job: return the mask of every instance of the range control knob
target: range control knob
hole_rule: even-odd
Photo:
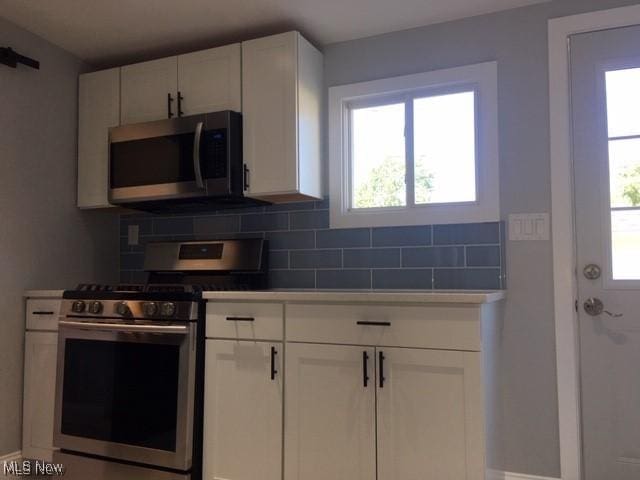
[[[163,302],[161,305],[160,310],[160,314],[164,317],[171,317],[175,315],[176,311],[176,306],[174,302]]]
[[[103,307],[102,302],[98,301],[93,301],[89,303],[88,309],[89,313],[96,315],[100,314],[103,310]]]
[[[115,310],[117,314],[124,316],[130,314],[130,309],[127,303],[123,301],[122,302],[118,302],[115,306]]]
[[[145,302],[143,305],[143,312],[145,316],[149,316],[149,317],[157,315],[158,311],[158,306],[156,302]]]
[[[71,308],[74,313],[80,313],[84,312],[86,306],[85,302],[81,300],[77,300],[72,303],[72,307]]]

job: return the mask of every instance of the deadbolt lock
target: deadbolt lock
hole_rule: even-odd
[[[583,271],[584,277],[591,280],[595,280],[601,277],[601,267],[595,264],[589,264],[584,267]]]

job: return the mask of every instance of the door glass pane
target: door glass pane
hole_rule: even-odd
[[[119,342],[73,339],[67,339],[65,345],[64,373],[61,430],[63,434],[175,452],[176,440],[179,357],[179,345]]]
[[[609,162],[610,178],[611,200],[611,207],[615,208],[622,207],[640,207],[640,139],[628,139],[626,140],[613,140],[609,142]]]
[[[612,265],[613,279],[618,280],[633,280],[640,279],[640,209],[612,211]]]
[[[608,127],[609,137],[616,137],[634,135],[640,135],[640,68],[632,68],[630,69],[615,70],[606,72],[606,87],[607,107]]]
[[[405,125],[405,108],[403,103],[363,108],[355,108],[351,110],[351,146],[352,204],[353,208],[395,207],[406,205],[406,187],[405,182],[406,164],[404,131]]]
[[[474,202],[476,197],[475,93],[470,91],[459,93],[435,96],[415,99],[413,104],[414,115],[415,204]]]

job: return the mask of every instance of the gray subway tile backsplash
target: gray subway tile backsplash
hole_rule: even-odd
[[[396,248],[364,248],[362,249],[346,249],[343,251],[344,265],[345,268],[385,268],[400,267],[400,249]]]
[[[318,248],[339,248],[362,247],[369,247],[371,234],[369,228],[356,228],[354,229],[344,229],[318,230],[316,233],[316,243]]]
[[[373,289],[432,289],[432,277],[433,271],[430,269],[373,269]]]
[[[389,246],[422,246],[431,244],[431,226],[409,226],[405,227],[386,227],[374,228],[372,234],[372,246],[376,247]]]
[[[231,238],[261,237],[269,241],[270,284],[271,288],[340,289],[491,289],[504,288],[504,227],[500,222],[452,225],[334,229],[329,228],[329,200],[213,211],[206,213],[155,216],[143,213],[121,215],[120,240],[121,282],[144,282],[146,277],[142,270],[144,245],[152,241],[180,241]],[[128,245],[128,225],[139,225],[140,245]]]
[[[439,247],[414,247],[402,249],[402,267],[460,267],[465,266],[464,247],[453,246]]]
[[[342,251],[337,249],[331,250],[299,250],[290,252],[290,269],[311,269],[334,268],[342,268]]]
[[[316,270],[316,287],[322,289],[371,289],[371,271],[367,269],[363,270],[350,270],[345,269],[341,270]]]

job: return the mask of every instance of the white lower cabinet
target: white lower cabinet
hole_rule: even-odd
[[[206,339],[204,437],[204,480],[282,480],[282,412],[283,408],[282,355],[282,343]]]
[[[365,480],[375,480],[375,410],[374,349],[350,346],[301,344],[287,344],[285,367],[286,388],[285,401],[285,479],[314,480],[338,479]],[[364,381],[364,353],[368,356],[368,379],[366,387]]]
[[[480,352],[445,351],[380,347],[376,349],[378,376],[383,375],[383,383],[377,378],[377,428],[378,480],[406,480],[423,479],[446,480],[475,480],[484,479],[484,449],[482,415],[482,398],[480,366]]]
[[[25,338],[24,393],[23,398],[23,429],[22,456],[25,458],[51,461],[53,449],[53,432],[56,376],[57,344],[58,332],[36,332],[26,331]]]
[[[205,480],[241,480],[258,479],[311,480],[485,480],[485,465],[492,460],[493,444],[487,440],[485,422],[496,416],[485,404],[495,373],[492,359],[482,349],[495,344],[499,312],[496,305],[375,306],[364,304],[286,304],[249,302],[233,304],[212,302],[207,308],[207,335],[232,339],[207,341],[205,429]],[[274,382],[270,379],[270,347],[285,348],[278,360],[285,360]],[[238,340],[268,335],[262,342]],[[264,328],[270,321],[274,328]]]

